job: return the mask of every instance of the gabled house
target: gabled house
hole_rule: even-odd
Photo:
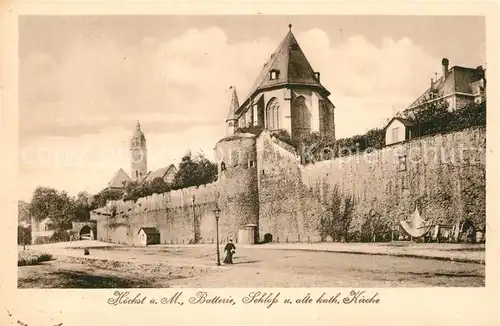
[[[176,174],[178,170],[177,169],[174,164],[170,164],[169,166],[162,168],[149,172],[146,176],[141,182],[141,184],[152,181],[157,178],[161,178],[165,183],[169,184],[173,183]]]
[[[398,117],[393,117],[389,122],[384,129],[385,133],[385,144],[388,145],[397,143],[405,141],[417,136],[416,124],[410,120]]]

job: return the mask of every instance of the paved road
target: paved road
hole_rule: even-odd
[[[217,287],[221,286],[234,287],[381,287],[404,286],[408,287],[427,286],[484,286],[484,265],[479,264],[401,257],[365,255],[324,252],[311,252],[287,250],[263,250],[239,249],[234,260],[235,264],[226,268],[225,273],[207,274],[196,278],[175,280],[168,283],[194,287]]]
[[[416,258],[324,252],[312,252],[296,250],[257,249],[239,247],[236,253],[234,265],[220,267],[219,272],[211,271],[199,276],[177,279],[157,277],[152,279],[150,275],[144,275],[144,280],[136,280],[141,286],[162,287],[299,287],[392,287],[396,286],[411,287],[440,286],[484,286],[485,265],[480,264]],[[160,263],[205,266],[214,266],[215,256],[213,248],[204,246],[175,248],[169,247],[133,248],[91,248],[91,257],[129,261],[134,261],[138,264],[151,264]],[[58,265],[57,260],[44,267],[44,275],[49,276],[52,268],[62,275],[61,271],[71,272],[78,265],[65,263]],[[82,271],[80,264],[78,276],[85,277],[85,273],[94,276],[110,277],[104,271],[95,268],[90,271]],[[32,279],[37,272],[37,266],[24,267]],[[20,272],[20,279],[27,273]],[[80,281],[76,287],[84,287]]]

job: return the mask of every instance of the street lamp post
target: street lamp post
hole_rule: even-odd
[[[219,266],[221,265],[220,260],[219,240],[219,222],[220,212],[221,212],[217,204],[214,210],[213,210],[214,212],[216,224],[216,247],[217,261],[217,265]]]
[[[191,199],[192,201],[193,219],[194,236],[193,243],[196,244],[197,242],[197,228],[196,223],[195,206],[195,196],[193,195]]]

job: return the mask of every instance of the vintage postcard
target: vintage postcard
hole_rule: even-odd
[[[379,4],[351,5],[291,3],[258,4],[188,3],[124,3],[6,3],[2,8],[2,138],[5,190],[4,223],[8,223],[4,244],[1,325],[403,325],[498,325],[498,226],[496,152],[498,120],[498,4],[395,4],[391,10]]]

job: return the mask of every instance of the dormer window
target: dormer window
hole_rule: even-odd
[[[318,72],[314,72],[314,77],[319,83],[320,79],[320,73]]]
[[[270,76],[270,80],[274,80],[278,79],[279,75],[279,70],[276,70],[274,69],[269,72]]]

